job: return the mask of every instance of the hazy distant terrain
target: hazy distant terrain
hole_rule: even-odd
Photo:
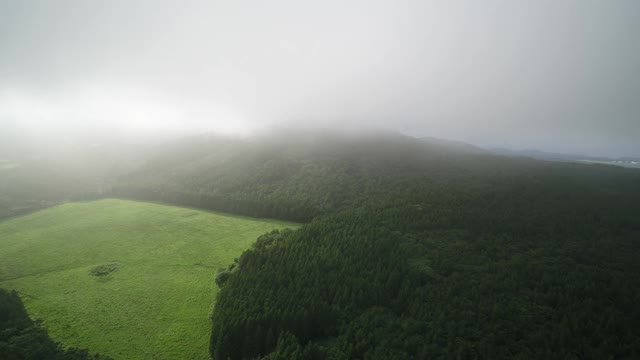
[[[546,152],[535,150],[515,150],[503,148],[490,148],[489,150],[497,154],[513,157],[528,157],[536,159],[552,161],[578,162],[595,164],[612,165],[633,168],[640,168],[640,158],[629,157],[613,158],[598,156],[592,156],[572,154],[567,154]]]

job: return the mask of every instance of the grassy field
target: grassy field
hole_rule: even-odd
[[[298,225],[270,220],[245,218],[185,208],[120,200],[103,200],[87,203],[71,203],[0,222],[0,287],[18,290],[32,318],[42,318],[52,337],[68,346],[81,347],[119,359],[207,359],[210,328],[209,316],[217,290],[213,279],[218,268],[229,264],[254,242],[258,236],[275,228],[293,228]],[[93,268],[109,264],[112,272],[101,276],[90,275]]]

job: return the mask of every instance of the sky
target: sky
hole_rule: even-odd
[[[0,131],[13,136],[34,132],[44,137],[84,136],[88,134],[145,134],[208,131],[246,134],[275,126],[350,129],[371,128],[397,131],[414,136],[427,136],[461,140],[481,145],[613,156],[640,156],[640,2],[636,0],[457,0],[436,1],[374,0],[166,1],[0,0]]]

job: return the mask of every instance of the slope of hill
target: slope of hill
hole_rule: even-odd
[[[460,145],[393,134],[343,135],[332,133],[284,132],[250,139],[195,137],[152,149],[141,167],[118,177],[91,197],[113,196],[158,201],[255,216],[310,222],[294,232],[274,232],[262,237],[226,270],[213,315],[210,351],[215,359],[265,358],[368,359],[409,358],[634,358],[640,354],[640,312],[634,304],[640,301],[640,269],[636,260],[640,254],[640,171],[616,167],[555,162],[497,156]]]
[[[451,151],[466,152],[470,153],[483,154],[488,154],[490,151],[474,145],[465,142],[453,140],[444,139],[432,137],[424,137],[419,139],[430,144],[447,148]]]
[[[302,221],[344,210],[362,203],[363,199],[385,201],[415,193],[413,187],[418,186],[424,190],[436,186],[447,186],[481,188],[488,190],[497,183],[524,189],[533,182],[553,192],[562,192],[574,184],[595,191],[594,196],[602,195],[601,186],[622,195],[637,186],[638,172],[624,169],[555,163],[521,158],[517,159],[472,151],[453,150],[451,146],[394,134],[379,134],[359,136],[310,133],[284,133],[276,135],[246,140],[235,140],[201,137],[184,140],[164,149],[141,168],[120,178],[112,188],[112,195],[165,201],[262,217],[274,217]],[[545,197],[555,196],[540,190],[537,195]]]
[[[103,143],[78,143],[48,147],[44,145],[40,150],[20,148],[12,152],[0,151],[0,219],[27,213],[60,203],[102,192],[111,182],[114,177],[128,172],[144,163],[153,152],[153,146],[130,144],[112,141]]]
[[[70,203],[0,222],[0,288],[16,289],[20,294],[31,317],[42,318],[52,337],[68,346],[85,347],[118,359],[206,359],[209,328],[209,314],[216,292],[213,277],[217,269],[228,265],[261,234],[276,228],[297,225],[268,220],[249,219],[183,208],[118,200],[104,200],[87,203]]]
[[[270,161],[284,163],[272,177],[265,176],[260,165],[245,168],[246,178],[238,183],[250,190],[266,187],[268,196],[290,189],[309,189],[310,204],[326,204],[325,209],[311,205],[314,222],[293,233],[276,234],[242,256],[221,292],[213,316],[211,352],[215,359],[238,359],[270,354],[267,358],[467,358],[634,357],[640,352],[639,310],[632,305],[640,299],[640,269],[634,259],[639,255],[640,172],[626,169],[506,158],[483,154],[449,151],[433,144],[421,144],[410,138],[382,137],[342,143],[335,139],[324,140],[325,148],[294,140],[263,156]],[[301,201],[294,192],[274,198]],[[303,167],[316,167],[318,173],[304,173]]]

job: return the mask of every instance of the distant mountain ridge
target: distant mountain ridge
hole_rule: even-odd
[[[490,151],[481,147],[468,143],[461,141],[440,138],[432,137],[422,137],[418,138],[426,143],[431,144],[436,146],[440,146],[451,150],[455,150],[479,154],[489,154]]]
[[[527,157],[540,160],[553,161],[575,162],[604,164],[620,166],[632,168],[640,168],[640,158],[632,157],[625,157],[613,158],[601,156],[591,156],[585,155],[548,152],[532,149],[517,150],[505,148],[489,148],[488,150],[496,154],[512,157]]]

